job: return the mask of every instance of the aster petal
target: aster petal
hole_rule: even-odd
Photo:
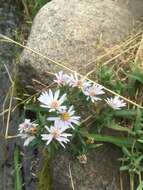
[[[36,138],[33,136],[31,136],[27,138],[24,142],[24,146],[28,146],[30,142],[31,142]]]
[[[63,94],[61,98],[60,97],[59,101],[61,104],[65,101],[66,97],[66,94]]]
[[[47,126],[45,126],[45,128],[50,134],[51,131],[49,127]]]
[[[61,91],[57,90],[54,95],[54,99],[57,100],[59,96],[60,92]]]
[[[46,143],[46,145],[49,145],[53,139],[53,136],[51,135]]]
[[[41,104],[40,107],[46,108],[50,108],[48,107],[50,106],[46,105]]]
[[[61,118],[57,117],[48,117],[47,119],[48,121],[52,121],[59,120]]]
[[[65,147],[65,145],[61,142],[59,140],[59,142],[64,149]]]
[[[52,101],[54,99],[53,94],[50,88],[49,91],[49,101]]]

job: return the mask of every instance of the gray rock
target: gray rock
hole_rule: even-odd
[[[58,62],[62,63],[68,67],[75,70],[85,73],[91,69],[95,68],[96,64],[94,63],[89,66],[91,67],[86,67],[87,63],[96,59],[98,55],[104,53],[104,47],[110,47],[124,40],[131,31],[134,25],[135,19],[143,14],[143,11],[139,10],[143,6],[143,2],[141,0],[137,0],[136,3],[132,0],[131,1],[115,0],[117,1],[109,0],[53,0],[45,5],[39,12],[35,18],[33,24],[30,35],[28,41],[27,46],[36,51]],[[37,56],[29,51],[25,49],[21,58],[21,62],[25,67],[26,63],[31,64],[35,70],[42,74],[42,78],[45,71],[53,71],[57,70],[56,66],[52,63],[41,57]],[[137,10],[139,14],[135,14]],[[62,68],[58,68],[58,70]]]
[[[116,147],[109,145],[104,146],[94,150],[90,152],[87,156],[87,164],[80,164],[77,159],[73,160],[72,161],[71,156],[70,156],[62,151],[59,155],[57,155],[54,161],[54,166],[55,164],[53,175],[53,190],[70,190],[74,189],[71,186],[71,181],[69,167],[70,164],[70,168],[74,187],[77,190],[120,190],[120,181],[119,170],[120,164],[117,160],[121,155],[119,150]],[[127,182],[127,177],[125,174],[123,178],[123,186],[124,186],[126,190],[129,190],[129,185]]]

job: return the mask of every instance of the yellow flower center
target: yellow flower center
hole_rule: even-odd
[[[70,116],[68,112],[65,112],[60,115],[61,119],[61,120],[66,121],[68,121],[70,118]]]
[[[80,88],[81,86],[82,88],[83,82],[82,80],[78,80],[76,83],[76,86]]]
[[[37,128],[36,127],[32,127],[28,129],[27,128],[27,133],[30,135],[36,135],[37,133]]]
[[[57,109],[59,106],[59,102],[56,100],[54,100],[51,104],[51,108]]]
[[[58,129],[54,129],[51,134],[55,137],[53,138],[57,138],[60,137],[60,131]]]
[[[90,96],[95,96],[96,94],[94,90],[90,90],[89,93]]]

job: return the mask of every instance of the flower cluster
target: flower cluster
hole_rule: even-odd
[[[38,101],[42,104],[39,106],[46,108],[48,108],[49,113],[53,114],[55,116],[51,116],[47,118],[47,121],[50,121],[54,123],[49,126],[45,126],[45,134],[41,134],[42,140],[45,141],[46,141],[46,145],[50,145],[48,144],[52,142],[52,140],[56,140],[57,141],[64,147],[64,142],[65,144],[70,141],[69,140],[68,137],[72,136],[72,134],[66,133],[64,132],[69,129],[74,129],[74,125],[79,125],[79,123],[80,117],[75,115],[75,111],[73,106],[71,106],[68,108],[67,106],[63,105],[65,100],[66,100],[66,94],[64,94],[61,96],[60,97],[60,92],[58,89],[54,94],[51,89],[49,91],[45,92],[44,92],[39,96]],[[26,147],[34,138],[35,140],[35,134],[30,133],[31,129],[32,129],[37,126],[29,121],[31,120],[25,119],[25,122],[19,125],[19,136],[22,138],[26,138],[26,140],[24,144]],[[56,113],[56,117],[55,115]]]
[[[55,82],[60,86],[68,85],[70,87],[76,87],[82,90],[83,94],[88,98],[85,99],[90,100],[94,103],[95,101],[102,100],[102,98],[98,96],[105,94],[103,86],[98,84],[93,84],[85,79],[83,76],[83,78],[79,76],[78,75],[76,72],[73,74],[68,75],[63,73],[63,71],[59,71],[61,72],[55,74],[56,79],[53,81]],[[108,98],[104,99],[104,103],[105,101],[112,109],[117,110],[121,109],[121,108],[126,106],[126,103],[122,100],[118,97],[120,96],[116,96],[113,98]]]
[[[61,146],[65,147],[64,143],[65,144],[66,144],[70,141],[69,139],[72,135],[71,133],[67,133],[67,130],[74,130],[76,125],[77,127],[80,123],[80,116],[76,116],[74,108],[73,105],[69,106],[66,105],[67,95],[66,93],[61,95],[59,89],[54,92],[50,89],[48,91],[42,92],[40,96],[38,98],[39,103],[40,101],[40,106],[46,109],[47,109],[47,121],[46,119],[47,124],[42,131],[43,134],[39,134],[37,124],[33,123],[28,119],[25,119],[24,123],[20,124],[19,127],[19,136],[26,141],[24,141],[24,146],[26,146],[37,137],[37,134],[41,136],[41,140],[46,141],[46,145],[48,145],[53,141],[57,141]],[[98,84],[94,84],[88,81],[84,78],[80,76],[76,73],[68,75],[63,73],[63,71],[59,71],[61,72],[55,74],[56,79],[53,81],[58,84],[59,87],[67,85],[70,88],[78,88],[86,98],[89,101],[93,102],[104,100],[112,109],[117,110],[121,109],[122,107],[126,106],[126,103],[122,100],[121,100],[119,96],[115,96],[114,98],[104,98],[101,96],[105,95],[104,87]]]
[[[53,121],[54,125],[51,125],[49,129],[47,126],[45,127],[48,133],[50,134],[42,134],[42,140],[48,141],[46,142],[47,146],[53,139],[57,140],[64,148],[64,144],[62,143],[66,143],[70,140],[67,137],[71,136],[71,134],[64,133],[67,129],[71,128],[74,129],[74,125],[79,125],[79,120],[80,118],[81,117],[73,115],[75,114],[74,108],[72,105],[69,109],[64,105],[63,104],[66,99],[66,94],[65,94],[60,97],[60,92],[58,89],[54,94],[50,89],[49,92],[43,92],[38,99],[42,104],[40,105],[43,107],[49,108],[49,112],[54,112],[58,115],[55,117],[56,116],[51,116],[46,119],[49,121]]]

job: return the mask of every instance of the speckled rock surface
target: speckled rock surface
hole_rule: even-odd
[[[104,146],[90,152],[87,156],[87,164],[80,164],[77,159],[73,160],[72,160],[70,156],[62,151],[59,155],[57,155],[54,161],[54,163],[56,167],[54,167],[53,186],[53,190],[72,190],[70,172],[71,172],[73,183],[74,188],[77,190],[120,190],[120,181],[119,168],[120,164],[117,160],[121,155],[119,150],[115,147],[111,145],[104,145]],[[127,180],[126,176],[122,176],[123,182],[123,187],[127,190],[129,190]]]
[[[133,27],[135,19],[137,15],[133,13],[139,10],[143,2],[137,0],[135,5],[134,1],[129,1],[115,0],[117,1],[109,0],[53,0],[46,4],[39,12],[35,18],[33,24],[30,35],[28,41],[27,46],[40,53],[58,62],[62,63],[68,67],[84,73],[90,70],[96,66],[94,62],[89,66],[91,67],[86,67],[87,63],[96,59],[98,55],[104,53],[104,47],[111,47],[116,44],[124,40],[131,31]],[[29,51],[25,50],[24,51],[21,58],[21,63],[25,65],[30,63],[39,73],[43,73],[47,70],[54,71],[56,67],[48,61],[43,58],[37,56]],[[140,17],[142,12],[138,12]]]

